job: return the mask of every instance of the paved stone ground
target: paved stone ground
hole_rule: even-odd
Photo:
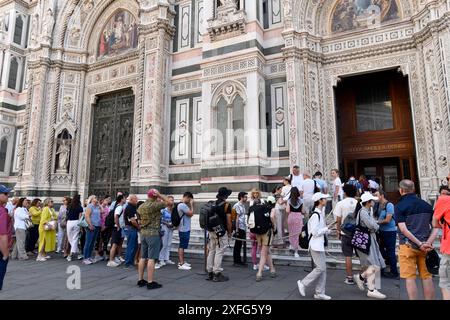
[[[152,299],[184,300],[188,299],[197,300],[213,299],[236,300],[289,300],[312,299],[313,289],[308,289],[306,299],[300,296],[295,282],[306,275],[303,267],[280,266],[277,268],[278,278],[272,280],[267,272],[262,282],[255,282],[255,272],[249,268],[235,268],[228,262],[224,262],[225,274],[230,276],[230,281],[222,283],[214,283],[205,280],[205,275],[199,275],[202,269],[202,259],[196,259],[190,260],[194,268],[190,271],[182,271],[173,266],[166,266],[156,271],[156,281],[163,284],[163,288],[151,291],[136,286],[137,278],[137,273],[136,269],[108,268],[104,261],[94,265],[84,266],[78,261],[68,262],[58,255],[44,263],[39,263],[33,260],[25,261],[10,261],[3,289],[0,293],[0,300],[13,300],[17,299],[38,300],[79,300],[84,299],[105,300],[109,299],[130,300]],[[344,274],[342,270],[328,270],[327,293],[335,299],[348,300],[359,300],[368,298],[355,286],[349,286],[342,283]],[[407,299],[404,282],[382,278],[382,292],[386,294],[390,300]],[[79,266],[81,270],[81,290],[70,290],[65,286],[68,276],[66,272],[69,265]],[[437,285],[437,278],[435,278],[437,292],[439,300],[441,298]]]

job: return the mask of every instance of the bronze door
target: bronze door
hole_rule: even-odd
[[[131,167],[133,136],[134,102],[134,95],[129,91],[99,97],[97,105],[94,108],[94,118],[92,134],[89,194],[94,194],[98,196],[109,195],[114,195],[119,191],[129,193],[130,189]]]

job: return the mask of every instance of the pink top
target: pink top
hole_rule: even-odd
[[[105,222],[107,215],[108,217],[109,211],[109,206],[102,206],[100,207],[101,211],[101,226],[102,228],[105,227]]]
[[[7,235],[8,237],[8,245],[10,246],[12,242],[12,222],[11,218],[8,213],[7,209],[4,206],[0,205],[0,235]]]

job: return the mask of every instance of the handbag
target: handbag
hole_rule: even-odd
[[[439,274],[440,262],[440,258],[438,254],[435,250],[432,250],[428,252],[426,256],[426,265],[428,272],[432,274],[433,275],[437,275]]]
[[[356,249],[360,251],[365,254],[369,254],[370,250],[371,242],[370,230],[368,228],[361,226],[360,219],[360,210],[357,215],[357,220],[358,220],[351,242],[352,246]]]
[[[78,223],[78,226],[82,228],[87,228],[89,226],[85,218],[85,215],[83,214]]]
[[[33,228],[34,225],[31,219],[29,218],[27,218],[24,220],[25,226],[27,230]]]
[[[52,220],[53,221],[50,221],[44,224],[44,229],[45,231],[49,231],[56,230],[56,221]]]

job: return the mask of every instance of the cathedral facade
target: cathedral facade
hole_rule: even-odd
[[[339,167],[343,176],[360,175],[379,177],[385,189],[395,197],[398,181],[406,177],[415,180],[422,198],[434,199],[442,179],[450,172],[450,0],[87,0],[7,0],[0,3],[0,182],[12,186],[17,194],[59,197],[74,193],[103,195],[123,191],[143,195],[150,186],[158,187],[165,193],[178,195],[188,190],[202,198],[209,198],[223,184],[235,191],[249,190],[254,186],[269,192],[297,163],[304,172],[322,171],[327,178],[331,169]]]

